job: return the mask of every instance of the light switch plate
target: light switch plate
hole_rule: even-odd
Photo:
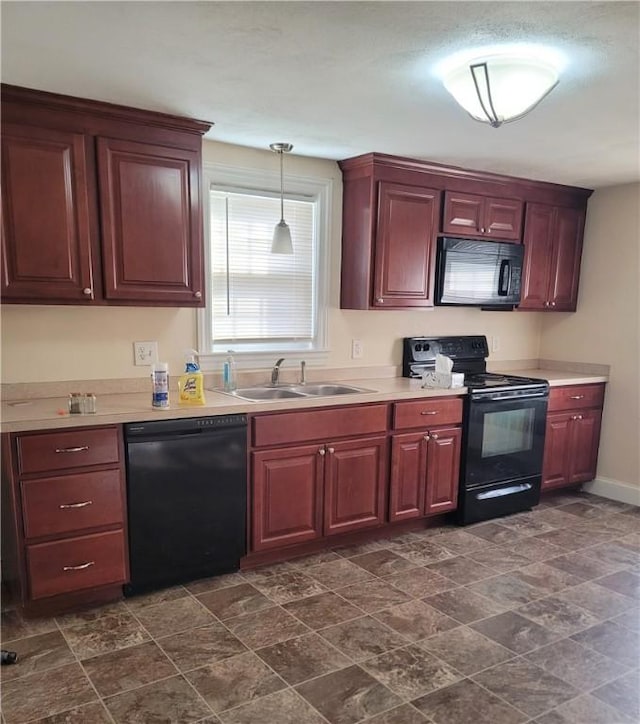
[[[352,359],[361,359],[363,356],[363,346],[362,341],[357,339],[352,339],[352,353],[351,355]]]
[[[134,364],[137,366],[148,366],[157,362],[158,356],[158,346],[157,341],[144,341],[142,342],[134,342]]]

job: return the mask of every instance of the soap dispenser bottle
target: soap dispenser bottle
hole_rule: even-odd
[[[232,354],[232,350],[228,350],[228,355],[225,360],[223,366],[223,388],[225,392],[233,392],[236,388],[235,361]]]

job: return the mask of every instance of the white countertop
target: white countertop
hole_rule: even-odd
[[[172,404],[167,409],[154,409],[151,405],[151,390],[147,393],[99,395],[97,399],[97,413],[90,415],[69,415],[67,411],[67,397],[57,397],[3,402],[1,407],[2,415],[0,432],[17,432],[35,430],[58,429],[146,421],[218,415],[223,414],[269,412],[311,408],[446,396],[461,396],[466,394],[468,388],[444,389],[421,389],[421,381],[397,377],[393,378],[341,380],[340,382],[371,391],[354,394],[316,398],[312,397],[255,402],[243,400],[221,392],[206,391],[206,405],[185,407]],[[541,369],[508,371],[519,376],[535,377],[548,380],[551,386],[608,382],[606,376]],[[177,399],[177,391],[170,391],[170,403]]]

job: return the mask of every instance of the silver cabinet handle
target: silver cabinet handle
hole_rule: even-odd
[[[549,302],[547,301],[544,302],[544,307],[549,307]]]
[[[438,440],[438,435],[436,434],[432,434],[431,437],[431,439],[436,440]]]
[[[584,419],[583,418],[583,416],[581,415],[577,415],[577,419],[580,420]]]
[[[428,442],[430,440],[430,436],[428,435],[424,435],[424,440]]]
[[[199,299],[202,298],[202,292],[200,291],[196,291],[194,294],[195,298]]]
[[[580,395],[574,395],[569,397],[569,399],[577,400],[582,399],[586,396],[583,394]]]
[[[381,304],[384,303],[384,299],[382,298],[378,298],[377,297],[376,302]]]
[[[90,288],[84,288],[83,290],[83,294],[87,296],[91,296],[93,294],[93,290]]]
[[[66,504],[60,504],[59,507],[61,509],[70,509],[81,508],[86,507],[94,503],[92,500],[85,501],[76,503]]]
[[[95,561],[89,561],[89,562],[75,566],[65,566],[63,567],[63,571],[70,571],[83,570],[95,565]]]
[[[333,454],[335,451],[335,449],[331,447],[328,448],[328,453],[331,454]]]
[[[421,411],[420,415],[434,415],[439,414],[439,411]]]
[[[324,448],[320,448],[318,452],[319,455],[324,456],[326,454],[326,450]]]
[[[56,448],[54,453],[73,453],[85,451],[89,450],[89,446],[77,446],[79,447],[61,448]]]
[[[556,302],[550,302],[550,306],[553,307],[557,306],[556,305]]]

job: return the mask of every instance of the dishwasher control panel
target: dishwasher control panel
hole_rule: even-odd
[[[226,415],[203,418],[198,418],[191,421],[196,423],[198,427],[221,427],[247,424],[247,416],[244,414],[238,414],[236,415]]]

